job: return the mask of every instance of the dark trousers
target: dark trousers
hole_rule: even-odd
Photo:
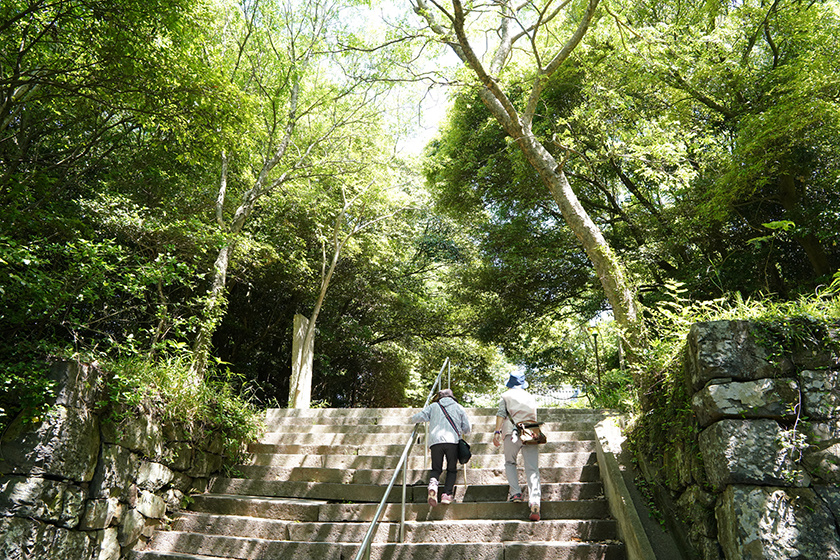
[[[442,493],[452,495],[454,491],[455,481],[457,475],[458,461],[457,463],[458,443],[442,443],[430,446],[431,458],[431,465],[430,477],[439,481],[443,470],[443,460],[446,456],[446,471],[447,473]]]

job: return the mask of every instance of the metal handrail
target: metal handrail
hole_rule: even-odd
[[[406,444],[392,477],[387,487],[356,555],[354,560],[370,560],[370,546],[391,491],[401,470],[403,475],[402,486],[401,517],[399,532],[400,543],[404,540],[405,513],[407,468],[403,468],[417,435],[419,424],[415,424],[409,440]],[[445,369],[449,366],[450,361],[447,357],[432,386],[423,408],[428,405],[440,384],[441,377]]]

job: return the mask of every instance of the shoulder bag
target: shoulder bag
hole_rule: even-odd
[[[535,445],[547,443],[547,438],[545,434],[541,429],[542,422],[530,422],[530,421],[515,423],[509,412],[508,413],[508,417],[515,427],[515,430],[523,445]]]
[[[458,443],[458,462],[465,465],[470,459],[471,455],[470,445],[460,436]],[[455,424],[449,415],[445,407],[439,402],[438,403],[447,419],[455,431],[460,435],[460,431]]]

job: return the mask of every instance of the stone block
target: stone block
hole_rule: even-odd
[[[120,498],[126,501],[126,493],[134,482],[134,474],[138,471],[139,460],[135,454],[129,450],[118,445],[103,445],[100,460],[90,488],[91,497],[95,499],[106,499],[112,497]]]
[[[662,464],[665,477],[664,482],[669,489],[675,491],[680,491],[692,483],[692,459],[695,449],[691,442],[683,441],[676,441],[663,452],[663,459]]]
[[[141,461],[136,481],[139,488],[153,492],[156,492],[174,480],[174,472],[166,466],[162,464],[154,462]]]
[[[804,414],[811,420],[815,421],[840,418],[840,371],[832,370],[805,370],[800,373],[800,379],[803,395]]]
[[[724,560],[723,552],[717,538],[701,537],[696,541],[691,542],[693,545],[699,560]]]
[[[208,491],[210,487],[211,478],[205,477],[197,477],[195,478],[190,478],[191,484],[188,490],[190,494],[200,494],[204,493]]]
[[[811,476],[818,481],[826,483],[840,483],[840,444],[835,444],[824,449],[810,448],[805,451],[803,457],[803,464]]]
[[[145,518],[140,512],[135,509],[127,509],[124,514],[119,527],[118,536],[118,540],[120,545],[125,548],[130,548],[138,541],[145,527]]]
[[[182,492],[175,489],[168,489],[161,496],[166,503],[167,509],[169,511],[178,511],[185,507],[185,503],[188,497]]]
[[[219,455],[215,455],[204,451],[196,450],[192,465],[187,474],[193,477],[205,477],[217,472],[220,470],[223,464],[223,458]]]
[[[67,528],[74,528],[78,526],[85,507],[85,493],[80,487],[64,482],[35,477],[12,476],[0,478],[0,511],[5,515],[12,515],[50,523]]]
[[[189,442],[193,439],[188,426],[182,423],[170,423],[163,424],[163,431],[165,439],[170,443],[177,442]]]
[[[147,541],[153,537],[156,531],[158,531],[163,525],[163,520],[155,518],[147,518],[145,523],[145,527],[141,533],[141,540]]]
[[[56,393],[55,404],[73,408],[92,409],[102,398],[104,384],[102,378],[102,373],[97,364],[81,364],[77,362],[57,362],[50,369],[50,379],[56,383]]]
[[[47,560],[70,559],[88,560],[93,553],[95,545],[84,532],[75,531],[30,519],[18,517],[0,518],[0,533],[3,537],[0,547],[0,558],[7,560]]]
[[[808,369],[822,369],[835,368],[840,365],[840,356],[837,351],[837,342],[840,341],[840,332],[837,325],[830,325],[823,335],[830,341],[834,343],[834,348],[831,344],[821,343],[817,343],[810,341],[802,343],[792,348],[786,348],[790,355],[790,359],[799,370]]]
[[[752,324],[747,321],[723,321],[697,323],[690,328],[686,347],[685,366],[688,381],[693,392],[702,388],[712,379],[729,379],[737,381],[748,381],[784,375],[790,371],[790,364],[774,360],[767,349],[756,343],[752,333]]]
[[[809,445],[822,449],[834,444],[840,443],[840,418],[820,421],[810,421],[803,425],[803,431],[807,437]]]
[[[832,515],[811,488],[790,488],[743,486],[729,486],[720,497],[716,511],[719,539],[727,560],[823,560],[840,558],[840,543]]]
[[[785,443],[785,439],[789,434],[780,428],[775,421],[767,419],[756,420],[722,420],[705,429],[698,438],[708,480],[712,487],[718,491],[731,484],[783,485],[788,486],[807,486],[810,482],[808,475],[792,460],[797,456],[794,449]]]
[[[117,444],[136,452],[145,457],[153,459],[161,458],[165,455],[164,439],[161,427],[156,421],[147,414],[138,412],[136,416],[130,417],[118,423],[110,422],[103,423],[102,431],[104,442],[112,444]]]
[[[25,474],[73,480],[86,483],[92,479],[99,451],[100,435],[98,418],[90,414],[84,409],[56,405],[50,409],[40,422],[35,424],[24,422],[21,416],[15,419],[4,433],[0,445],[0,454],[4,459],[0,464],[3,474]]]
[[[835,520],[840,521],[840,489],[835,485],[830,485],[814,484],[812,487],[820,498],[824,501],[828,508],[834,516]]]
[[[753,381],[710,384],[699,390],[692,398],[692,408],[699,423],[704,427],[723,418],[768,418],[780,420],[791,420],[795,418],[795,407],[800,401],[798,384],[794,378],[765,379]]]
[[[95,560],[120,560],[122,551],[118,537],[118,529],[114,527],[108,528],[100,532],[98,542],[99,553],[95,558]]]
[[[111,526],[115,520],[119,520],[122,514],[123,507],[117,498],[106,498],[108,499],[88,500],[80,528],[86,530],[98,530],[107,528]]]
[[[700,537],[716,537],[717,531],[715,516],[715,509],[716,495],[705,491],[698,485],[691,485],[677,500],[676,505],[687,521],[689,535],[694,543]]]
[[[140,492],[136,506],[137,511],[139,512],[147,518],[154,519],[161,519],[165,517],[166,509],[166,503],[162,498],[153,493],[143,490],[145,491]]]
[[[170,487],[185,493],[191,492],[195,487],[193,478],[185,474],[173,471],[174,476],[169,485]],[[206,484],[201,488],[197,491],[204,491],[206,488]]]
[[[225,445],[225,439],[220,433],[213,433],[211,436],[201,443],[200,448],[212,454],[221,455],[224,453]]]
[[[176,442],[174,443],[167,443],[167,447],[164,461],[171,469],[179,471],[187,471],[192,462],[194,455],[194,450],[192,444],[185,442]]]

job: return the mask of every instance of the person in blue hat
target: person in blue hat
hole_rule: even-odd
[[[516,422],[537,422],[537,408],[535,398],[527,390],[528,385],[523,373],[515,373],[510,375],[505,387],[509,388],[501,395],[496,416],[496,424],[493,440],[494,444],[498,449],[504,442],[505,471],[509,486],[509,502],[524,502],[517,472],[517,456],[522,453],[528,490],[529,520],[540,521],[541,485],[539,467],[539,445],[524,446],[516,428]]]

